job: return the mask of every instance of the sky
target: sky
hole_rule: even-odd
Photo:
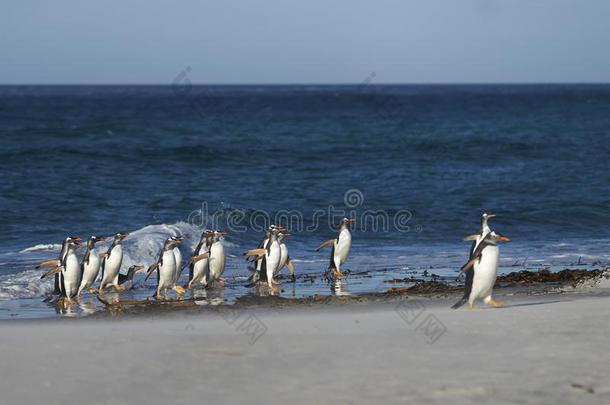
[[[19,0],[0,3],[0,84],[169,84],[188,67],[191,82],[205,84],[305,84],[360,83],[374,72],[377,83],[507,83],[610,82],[610,0],[292,0],[181,0],[126,0],[109,2],[82,0]]]

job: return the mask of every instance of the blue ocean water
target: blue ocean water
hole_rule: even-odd
[[[354,227],[354,244],[347,268],[401,274],[433,268],[438,275],[452,276],[466,258],[469,246],[460,239],[477,230],[482,211],[497,212],[493,227],[513,239],[502,248],[503,272],[518,266],[548,265],[556,269],[572,265],[605,266],[610,260],[610,171],[610,85],[576,85],[386,86],[369,84],[347,86],[0,86],[0,307],[22,316],[37,305],[50,288],[32,267],[38,260],[56,257],[59,242],[67,235],[110,235],[123,230],[133,234],[125,240],[127,266],[131,263],[151,264],[162,241],[169,234],[182,233],[188,237],[182,249],[186,258],[204,225],[231,230],[226,239],[228,258],[227,276],[238,283],[249,274],[241,254],[258,243],[265,221],[290,209],[290,250],[300,273],[322,273],[328,255],[314,252],[315,246],[332,236],[342,210],[360,220]],[[358,291],[380,288],[378,284],[352,282],[351,288]],[[317,285],[300,288],[297,282],[295,295],[310,293]],[[320,291],[332,292],[320,282]]]

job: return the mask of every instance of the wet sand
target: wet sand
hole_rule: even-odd
[[[607,289],[554,293],[515,293],[506,288],[497,295],[509,304],[504,309],[454,310],[447,308],[458,298],[454,293],[444,297],[400,297],[381,300],[330,302],[289,307],[245,305],[219,311],[155,312],[148,315],[33,321],[0,322],[2,370],[0,385],[4,403],[43,403],[54,404],[85,403],[283,403],[361,403],[365,402],[470,403],[506,402],[519,403],[603,403],[610,400],[610,355],[607,349],[610,332],[610,296]]]

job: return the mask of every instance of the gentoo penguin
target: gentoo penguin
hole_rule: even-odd
[[[77,294],[80,283],[80,264],[75,252],[75,249],[81,246],[76,240],[70,240],[67,245],[66,252],[60,265],[46,272],[41,278],[42,279],[50,275],[59,274],[61,297],[65,299],[64,303],[68,305],[73,303],[72,298]]]
[[[129,234],[125,232],[120,232],[115,235],[112,243],[103,257],[101,265],[101,280],[98,291],[101,295],[107,287],[112,285],[117,291],[121,291],[118,281],[118,277],[123,257],[122,242]]]
[[[87,249],[81,261],[81,281],[77,296],[81,296],[82,291],[87,290],[91,292],[95,291],[91,287],[94,283],[98,275],[100,267],[100,258],[95,248],[96,242],[102,241],[106,238],[98,236],[91,236],[87,242]]]
[[[503,303],[492,298],[492,290],[496,279],[499,260],[499,250],[498,243],[504,241],[510,241],[508,237],[494,231],[491,231],[485,235],[479,243],[468,261],[460,270],[466,273],[465,291],[462,299],[451,307],[456,309],[468,302],[470,309],[473,309],[475,300],[482,299],[487,304],[497,307],[503,307]]]
[[[36,266],[36,269],[39,269],[43,267],[54,267],[60,266],[67,252],[69,243],[73,242],[80,242],[81,238],[78,236],[70,236],[65,238],[62,244],[58,259],[45,261]],[[61,288],[60,277],[59,273],[55,273],[54,288],[54,294],[58,295],[62,294]]]
[[[177,246],[175,247],[174,247],[173,251],[175,258],[177,272],[176,275],[176,282],[177,282],[181,275],[183,269],[182,266],[182,254],[178,246]],[[179,235],[177,236],[172,237],[173,239],[178,241],[181,243],[185,240],[184,236]]]
[[[280,263],[281,251],[280,244],[278,240],[278,235],[280,231],[276,228],[275,228],[270,231],[269,238],[264,248],[258,248],[249,250],[244,254],[247,256],[258,256],[259,259],[264,257],[264,267],[267,283],[270,288],[274,289],[274,285],[278,284],[273,278],[274,274],[276,274]]]
[[[136,272],[140,271],[145,267],[141,265],[133,265],[128,268],[128,273],[125,275],[119,273],[119,286],[121,286],[123,291],[125,291],[130,290],[133,286],[133,278]]]
[[[157,285],[155,297],[157,299],[162,299],[161,294],[162,289],[164,292],[164,298],[168,300],[168,291],[170,288],[180,295],[184,294],[184,289],[176,284],[176,270],[175,256],[173,252],[174,247],[182,242],[177,239],[171,237],[166,239],[156,262],[149,267],[145,280],[146,281],[153,272],[157,269]]]
[[[326,246],[332,246],[332,250],[330,258],[329,270],[333,270],[334,277],[342,277],[341,266],[347,261],[351,246],[351,234],[348,226],[356,221],[353,219],[343,218],[340,227],[339,232],[336,238],[328,240],[321,244],[315,251],[319,251]]]
[[[278,241],[280,245],[280,261],[277,270],[274,274],[274,277],[281,272],[284,267],[287,267],[291,275],[291,279],[293,282],[296,280],[294,263],[293,264],[289,255],[288,248],[283,240],[291,234],[284,231],[278,232]]]
[[[208,261],[209,271],[209,276],[205,285],[207,286],[216,281],[225,282],[221,277],[225,269],[225,255],[224,246],[221,239],[227,233],[215,230],[211,237],[211,244],[209,250],[209,257]]]
[[[266,272],[260,271],[266,268],[265,261],[265,256],[255,256],[255,274],[253,279],[264,279],[266,278],[265,273]],[[270,238],[271,233],[275,230],[279,231],[283,231],[285,229],[280,225],[271,224],[267,230],[263,239],[257,248],[262,249],[266,248]]]
[[[491,232],[491,230],[488,224],[489,220],[496,217],[496,215],[491,213],[483,213],[481,216],[481,228],[479,233],[468,236],[463,240],[468,241],[473,241],[470,252],[470,260],[472,257],[472,255],[476,247],[480,242],[487,234]]]
[[[189,280],[185,287],[186,288],[191,288],[198,283],[207,284],[209,268],[209,251],[212,243],[213,231],[207,230],[207,229],[202,232],[199,243],[198,243],[188,264],[189,268]]]

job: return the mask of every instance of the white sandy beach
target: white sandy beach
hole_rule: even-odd
[[[610,399],[610,355],[607,348],[610,331],[610,297],[604,295],[556,294],[536,297],[505,297],[511,306],[502,309],[452,310],[447,306],[454,301],[421,299],[381,303],[334,305],[328,308],[248,309],[222,316],[216,313],[189,315],[5,322],[0,323],[2,370],[0,385],[4,404],[23,404],[143,403],[152,404],[207,403],[405,403],[549,403],[607,403]]]

